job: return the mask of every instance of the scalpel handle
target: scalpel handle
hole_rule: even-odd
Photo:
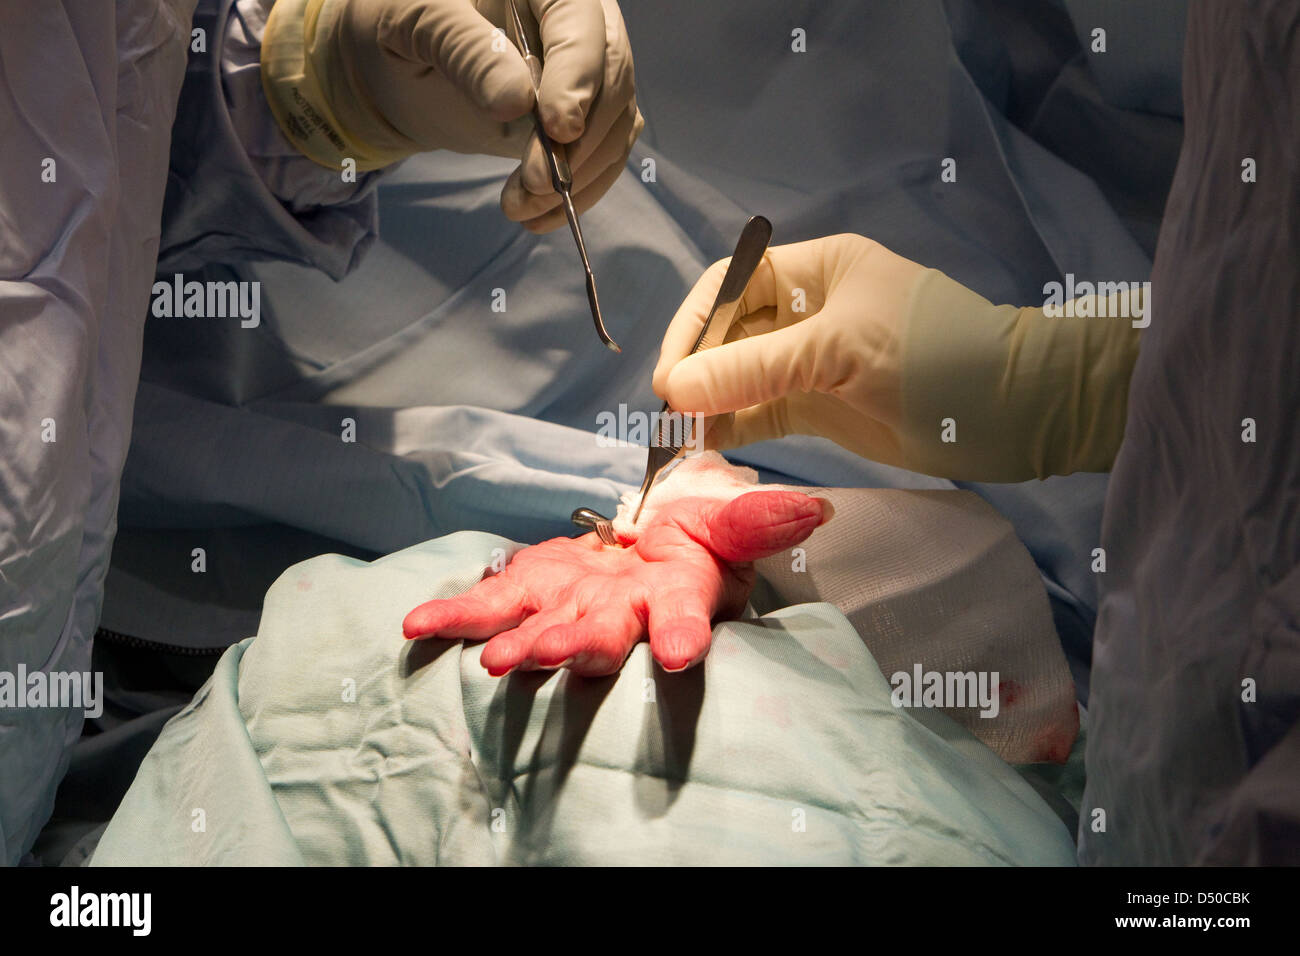
[[[771,222],[762,216],[753,216],[746,223],[734,250],[712,308],[691,350],[691,354],[723,344],[739,310],[740,301],[754,273],[766,253],[772,234]]]

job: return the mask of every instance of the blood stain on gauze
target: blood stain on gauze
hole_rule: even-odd
[[[726,502],[756,489],[759,477],[754,469],[732,465],[717,451],[706,451],[683,459],[655,482],[648,493],[648,497],[637,522],[633,524],[632,519],[641,500],[640,494],[635,491],[623,495],[616,515],[613,520],[614,529],[620,540],[635,540],[662,508],[680,499],[700,497]]]

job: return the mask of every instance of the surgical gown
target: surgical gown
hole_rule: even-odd
[[[1091,723],[1079,854],[1084,864],[1300,864],[1300,397],[1300,6],[1292,2],[1245,4],[1224,1],[1191,6],[1184,69],[1185,140],[1161,230],[1151,282],[1155,308],[1132,379],[1126,431],[1108,489],[1101,536],[1107,555],[1093,655]]]

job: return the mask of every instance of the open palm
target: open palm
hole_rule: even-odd
[[[430,601],[412,610],[402,623],[406,638],[489,639],[480,661],[494,677],[516,670],[565,667],[587,676],[616,673],[636,643],[648,635],[652,653],[666,670],[680,671],[702,660],[710,645],[713,620],[735,617],[743,610],[756,576],[751,562],[800,543],[831,515],[825,501],[792,491],[754,491],[726,503],[706,498],[685,498],[663,508],[635,540],[624,540],[625,547],[604,546],[595,534],[552,539],[520,551],[501,573],[487,577],[460,597]]]

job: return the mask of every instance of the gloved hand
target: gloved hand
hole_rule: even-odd
[[[682,670],[704,659],[712,639],[711,619],[736,617],[743,611],[756,576],[751,562],[799,544],[831,515],[828,502],[792,491],[755,491],[724,503],[701,497],[679,499],[663,509],[627,548],[603,546],[594,533],[575,538],[556,538],[520,551],[500,574],[488,577],[460,597],[427,602],[408,614],[402,627],[407,638],[490,638],[480,661],[494,677],[514,670],[565,667],[595,677],[616,672],[636,643],[648,634],[653,655],[668,671]]]
[[[285,135],[308,157],[336,170],[350,156],[360,172],[388,165],[416,152],[438,149],[523,158],[501,193],[505,215],[535,231],[546,231],[565,222],[530,115],[534,97],[527,67],[510,38],[507,0],[277,0],[267,24],[261,54],[263,85],[269,105]],[[539,23],[542,56],[541,113],[547,134],[566,146],[574,180],[573,197],[579,213],[594,204],[620,174],[632,145],[644,125],[636,105],[631,50],[616,0],[518,0],[523,17]]]
[[[794,433],[821,435],[866,458],[942,477],[988,481],[1012,481],[1109,468],[1123,435],[1129,379],[1138,349],[1138,332],[1127,318],[1052,318],[1041,309],[996,306],[943,274],[899,256],[872,240],[849,234],[771,248],[753,277],[724,345],[688,356],[720,285],[727,260],[711,266],[683,302],[665,335],[653,380],[655,391],[677,411],[709,415],[705,447],[724,449]],[[1128,309],[1142,309],[1138,291]],[[1112,316],[1121,303],[1108,300]]]

